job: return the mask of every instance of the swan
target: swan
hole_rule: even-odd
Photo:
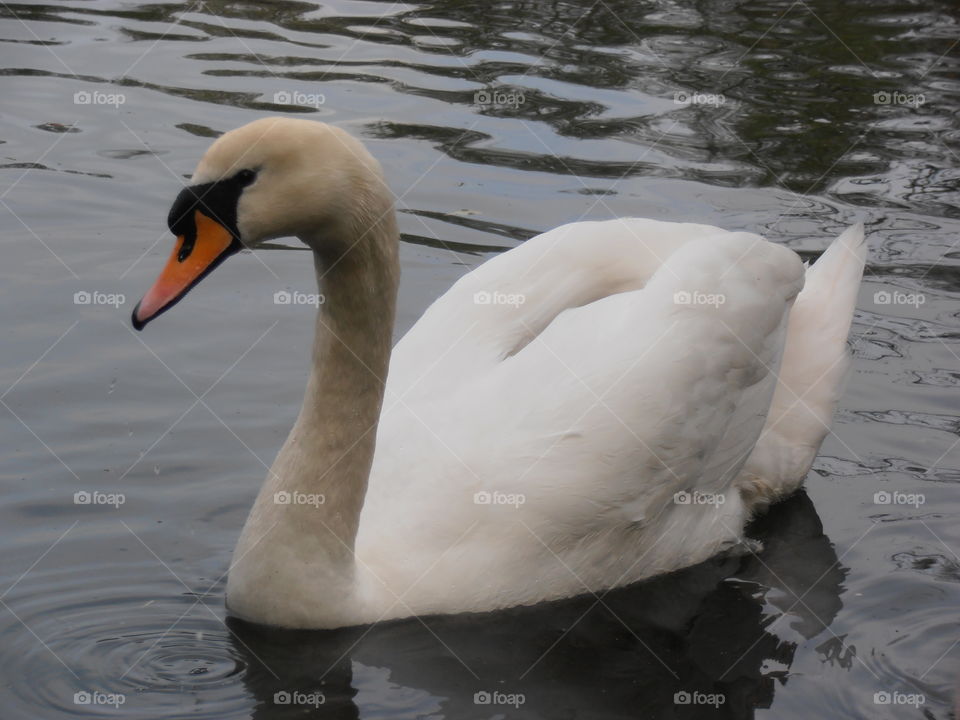
[[[358,140],[338,127],[311,120],[263,117],[215,139],[169,212],[168,225],[178,241],[161,274],[132,312],[136,330],[169,309],[228,256],[276,237],[296,236],[312,250],[318,286],[326,301],[317,310],[310,370],[302,408],[253,505],[231,560],[226,591],[227,612],[246,621],[291,628],[336,628],[411,616],[487,611],[607,590],[698,563],[719,553],[751,550],[741,533],[751,516],[800,487],[828,430],[849,360],[846,344],[866,255],[863,225],[846,229],[810,268],[792,251],[754,234],[701,225],[632,218],[577,222],[557,227],[491,259],[456,282],[390,351],[399,278],[398,235],[393,199],[378,163]]]

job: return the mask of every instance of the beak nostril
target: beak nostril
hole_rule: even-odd
[[[182,235],[183,241],[179,249],[177,256],[178,262],[183,262],[190,256],[195,246],[197,234],[195,225],[192,222],[190,227],[186,229]]]

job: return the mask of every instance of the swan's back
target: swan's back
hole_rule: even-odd
[[[431,307],[395,350],[356,552],[363,563],[390,585],[409,589],[409,599],[436,612],[504,606],[610,587],[694,563],[735,544],[755,505],[795,488],[813,457],[796,449],[819,445],[836,396],[849,319],[863,261],[861,229],[844,236],[842,251],[831,250],[815,265],[795,325],[791,309],[804,283],[804,267],[795,253],[750,233],[732,233],[708,226],[630,219],[567,225],[537,237],[470,272]],[[815,406],[798,411],[789,394],[813,393]],[[776,376],[782,360],[786,376],[778,389]],[[774,415],[784,426],[770,429]]]
[[[563,312],[621,292],[641,289],[676,249],[693,240],[727,233],[717,227],[688,223],[675,223],[636,218],[572,223],[555,228],[485,262],[462,278],[431,306],[396,346],[391,362],[386,402],[389,407],[391,391],[405,394],[406,400],[440,392],[445,387],[460,387],[463,377],[486,371],[519,350]],[[433,355],[426,368],[422,360]]]

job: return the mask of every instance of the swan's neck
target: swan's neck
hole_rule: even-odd
[[[301,411],[284,451],[296,461],[285,465],[285,476],[278,482],[285,489],[324,495],[325,501],[319,514],[326,526],[336,534],[339,541],[334,549],[352,551],[369,474],[391,350],[398,276],[395,237],[381,249],[390,251],[374,259],[368,253],[352,250],[331,261],[315,254],[315,267],[320,291],[324,299],[317,314],[310,374]]]
[[[354,606],[354,546],[369,475],[390,356],[399,270],[395,217],[391,208],[366,222],[358,222],[340,238],[324,238],[327,245],[342,248],[339,253],[314,253],[318,287],[324,299],[317,314],[311,369],[301,411],[260,492],[237,547],[228,585],[228,602],[233,613],[251,620],[271,624],[332,625],[349,623]],[[319,238],[309,245],[323,247]]]

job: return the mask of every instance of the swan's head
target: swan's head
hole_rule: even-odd
[[[245,247],[253,248],[274,237],[297,236],[323,257],[343,254],[347,240],[358,235],[350,229],[358,223],[357,209],[373,214],[390,211],[389,203],[382,207],[386,193],[379,165],[360,142],[341,129],[317,121],[276,117],[260,119],[224,134],[213,143],[198,164],[189,184],[179,193],[167,217],[170,230],[178,240],[160,276],[133,310],[133,326],[138,329],[172,306],[225,259]]]

